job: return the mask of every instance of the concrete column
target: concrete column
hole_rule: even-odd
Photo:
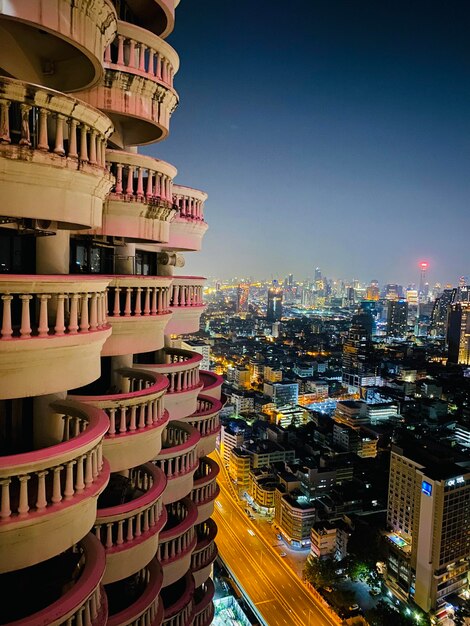
[[[56,414],[51,408],[50,404],[55,401],[66,399],[67,391],[38,396],[33,399],[33,439],[35,449],[43,448],[62,442],[63,428],[64,423],[61,415]]]
[[[122,380],[120,375],[115,372],[121,368],[132,368],[133,360],[133,354],[129,354],[127,355],[123,355],[115,356],[111,357],[111,385],[121,389],[121,392],[125,393],[130,390],[121,388],[121,384]]]
[[[117,254],[115,258],[115,274],[122,274],[131,275],[135,273],[135,257],[136,245],[132,243],[126,243],[126,246],[120,246],[117,250]]]
[[[69,274],[70,240],[70,232],[65,230],[58,230],[56,234],[52,236],[38,237],[36,240],[36,270],[38,274]]]

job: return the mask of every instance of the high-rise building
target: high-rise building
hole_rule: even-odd
[[[403,300],[389,300],[387,307],[387,328],[386,333],[388,337],[403,338],[407,335],[407,330],[408,302]]]
[[[271,322],[279,321],[282,317],[283,289],[273,284],[273,286],[268,289],[267,310],[266,319]]]
[[[418,294],[420,301],[426,301],[428,295],[429,289],[429,285],[427,279],[427,273],[429,265],[427,261],[423,261],[419,263],[420,271],[420,278],[419,283]]]
[[[453,290],[452,299],[449,310],[447,332],[448,354],[448,359],[450,363],[466,365],[470,365],[470,286],[463,286]]]
[[[248,304],[250,288],[250,284],[245,283],[237,285],[237,290],[236,312],[239,313],[248,312]]]
[[[445,338],[447,333],[448,317],[453,294],[453,289],[444,289],[441,295],[435,300],[431,316],[431,322],[429,332],[431,336]]]
[[[207,227],[203,213],[206,193],[173,183],[177,170],[172,164],[139,153],[138,146],[165,139],[178,98],[172,82],[180,64],[175,50],[164,40],[173,29],[176,0],[112,0],[36,2],[13,0],[0,4],[2,46],[0,115],[2,312],[0,352],[0,487],[0,574],[2,623],[57,624],[97,626],[210,624],[213,616],[211,570],[215,555],[216,526],[210,518],[216,495],[217,464],[206,456],[214,449],[219,430],[221,378],[199,377],[202,355],[172,346],[174,335],[196,333],[203,310],[201,278],[176,275],[185,262],[179,250],[198,251]]]
[[[439,450],[431,450],[411,441],[406,447],[392,447],[391,458],[387,520],[390,532],[388,536],[389,550],[386,582],[392,591],[404,599],[410,598],[426,612],[439,609],[450,594],[457,594],[466,586],[469,573],[470,543],[468,532],[470,525],[470,473],[467,467],[455,463]]]
[[[353,316],[351,326],[343,345],[342,366],[342,383],[352,392],[358,392],[362,386],[377,384],[377,379],[376,368],[374,362],[374,353],[371,340],[373,324],[373,319],[371,313],[365,310],[361,310],[358,314]]]
[[[374,280],[372,280],[367,288],[366,293],[366,299],[370,301],[378,301],[380,297],[380,292],[379,285],[378,281]]]

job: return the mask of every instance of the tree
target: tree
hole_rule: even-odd
[[[307,559],[303,574],[305,579],[317,588],[323,588],[334,585],[338,580],[338,576],[336,572],[337,563],[331,558],[326,559],[312,558],[311,557]]]

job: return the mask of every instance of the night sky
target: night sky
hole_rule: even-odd
[[[461,275],[470,275],[469,243],[470,153],[470,3],[465,0],[418,1],[345,0],[182,0],[177,10],[176,29],[168,40],[180,54],[181,64],[175,83],[181,102],[172,119],[169,139],[144,150],[175,165],[180,170],[176,182],[208,191],[205,215],[209,225],[200,254],[187,253],[186,273],[220,277],[245,276],[282,278],[291,271],[298,280],[311,276],[316,265],[329,277],[407,283],[418,282],[418,260],[430,261],[429,281],[456,282]]]

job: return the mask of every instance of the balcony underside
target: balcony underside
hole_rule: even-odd
[[[112,333],[103,346],[102,356],[113,356],[144,352],[161,349],[164,344],[164,333],[167,325],[171,317],[171,313],[151,316],[143,316],[121,317],[117,318],[109,317],[108,320],[112,329]]]
[[[200,322],[200,318],[205,309],[204,305],[201,306],[169,307],[172,312],[172,316],[165,329],[165,334],[187,334],[196,332],[199,330]]]
[[[208,228],[208,224],[204,221],[188,220],[181,218],[177,218],[172,221],[170,228],[169,242],[162,247],[178,251],[200,251],[202,246],[202,240],[204,235]]]

